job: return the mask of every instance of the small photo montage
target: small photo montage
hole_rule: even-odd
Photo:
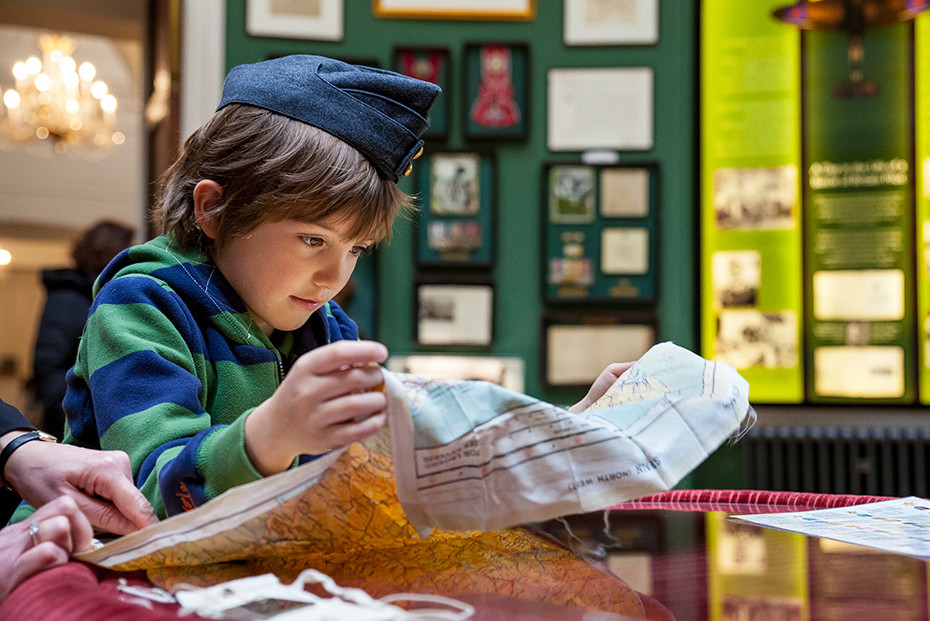
[[[430,171],[431,178],[430,187],[429,206],[431,213],[438,215],[473,215],[478,212],[480,205],[480,156],[472,153],[438,153],[433,156]]]
[[[753,307],[757,306],[761,279],[761,256],[759,252],[751,250],[738,250],[715,252],[712,257],[712,277],[715,308]]]
[[[595,168],[588,166],[559,165],[550,167],[549,176],[549,216],[550,222],[558,224],[584,224],[593,222],[595,218]]]
[[[460,256],[465,257],[480,248],[483,242],[483,231],[480,223],[472,220],[443,221],[431,221],[428,226],[427,241],[429,249],[446,256]]]
[[[755,367],[772,368],[795,368],[798,364],[798,323],[795,311],[763,312],[752,309],[734,309],[721,311],[718,316],[718,326],[714,358],[740,369]]]
[[[713,203],[716,227],[723,230],[744,229],[748,230],[771,229],[789,229],[795,227],[795,208],[799,194],[797,167],[792,164],[778,167],[748,168],[722,168],[715,171],[713,177]]]

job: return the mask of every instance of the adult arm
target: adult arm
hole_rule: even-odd
[[[15,407],[0,400],[0,436],[14,430],[34,430],[35,428]]]
[[[127,534],[157,521],[149,503],[133,483],[128,455],[119,451],[97,451],[74,446],[36,441],[29,441],[17,448],[6,463],[3,474],[5,480],[31,505],[39,507],[62,496],[71,498],[77,507],[98,530],[117,534]],[[0,437],[0,448],[22,432],[13,431]]]

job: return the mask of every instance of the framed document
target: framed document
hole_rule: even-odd
[[[520,139],[526,136],[529,125],[529,49],[527,45],[494,42],[466,44],[464,54],[464,126],[466,139]]]
[[[581,151],[593,149],[648,150],[653,147],[653,118],[654,114],[653,69],[648,67],[631,67],[627,68],[553,69],[548,72],[548,100],[547,143],[550,151]]]
[[[658,170],[654,163],[636,163],[612,165],[590,165],[574,163],[550,163],[544,165],[542,202],[544,262],[541,270],[544,276],[543,290],[547,302],[654,301],[657,292]]]
[[[532,20],[535,16],[535,0],[374,0],[374,14],[378,17],[477,20]]]
[[[480,380],[494,383],[516,392],[524,392],[525,380],[524,362],[522,358],[448,354],[416,354],[407,356],[392,356],[386,361],[386,366],[390,371],[437,378],[460,380]]]
[[[313,2],[303,2],[295,0],[247,0],[246,31],[250,36],[279,37],[312,40],[341,41],[344,35],[344,0],[317,0]]]
[[[657,43],[659,26],[658,15],[659,0],[564,0],[563,42],[568,46],[623,45],[645,45]]]
[[[452,93],[450,58],[449,49],[441,47],[395,47],[393,54],[393,70],[399,73],[436,84],[441,87],[443,91],[437,102],[431,109],[429,113],[429,127],[424,134],[425,137],[444,138],[448,135],[449,121],[449,112]]]
[[[463,280],[438,281],[430,279],[417,281],[415,298],[417,306],[415,337],[417,345],[444,346],[450,345],[465,346],[490,346],[493,341],[494,289],[490,282]]]
[[[610,363],[635,361],[657,341],[657,319],[651,315],[617,313],[563,314],[547,314],[543,320],[543,383],[547,386],[567,386],[588,387]]]
[[[430,266],[453,265],[490,266],[493,262],[495,182],[495,164],[492,154],[472,151],[436,151],[422,155],[417,166],[418,190],[423,204],[419,216],[417,236],[417,260],[420,265]]]

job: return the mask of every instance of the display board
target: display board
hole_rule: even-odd
[[[701,26],[701,344],[703,356],[734,364],[750,382],[752,402],[797,403],[804,399],[804,387],[801,348],[802,296],[800,175],[801,163],[800,116],[800,32],[773,19],[771,13],[783,0],[753,2],[737,11],[729,1],[709,0],[702,3]]]
[[[915,272],[917,304],[917,320],[918,385],[920,403],[930,404],[930,356],[927,351],[930,346],[930,279],[930,178],[930,91],[930,15],[924,14],[916,19],[914,36],[915,92],[915,168],[916,190],[915,195],[916,213],[915,237],[917,266]]]
[[[854,44],[847,32],[805,32],[803,72],[805,182],[804,205],[806,318],[805,327],[808,400],[812,402],[844,402],[855,400],[908,403],[916,400],[913,232],[913,199],[911,181],[911,25],[905,23],[867,30],[863,43],[864,62],[860,74],[847,59],[855,56]]]

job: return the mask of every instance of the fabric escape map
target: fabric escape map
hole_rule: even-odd
[[[468,593],[505,592],[509,595],[619,612],[636,610],[638,599],[620,581],[522,525],[572,513],[596,510],[672,487],[720,445],[754,420],[748,401],[748,385],[731,366],[705,360],[668,342],[653,347],[587,411],[579,415],[487,382],[443,380],[385,372],[389,424],[377,435],[294,469],[229,491],[200,507],[112,541],[77,559],[119,570],[145,569],[153,582],[168,589],[183,584],[207,586],[234,579],[273,572],[283,581],[293,580],[306,567],[322,571],[342,585],[361,587],[374,596],[401,591]]]

